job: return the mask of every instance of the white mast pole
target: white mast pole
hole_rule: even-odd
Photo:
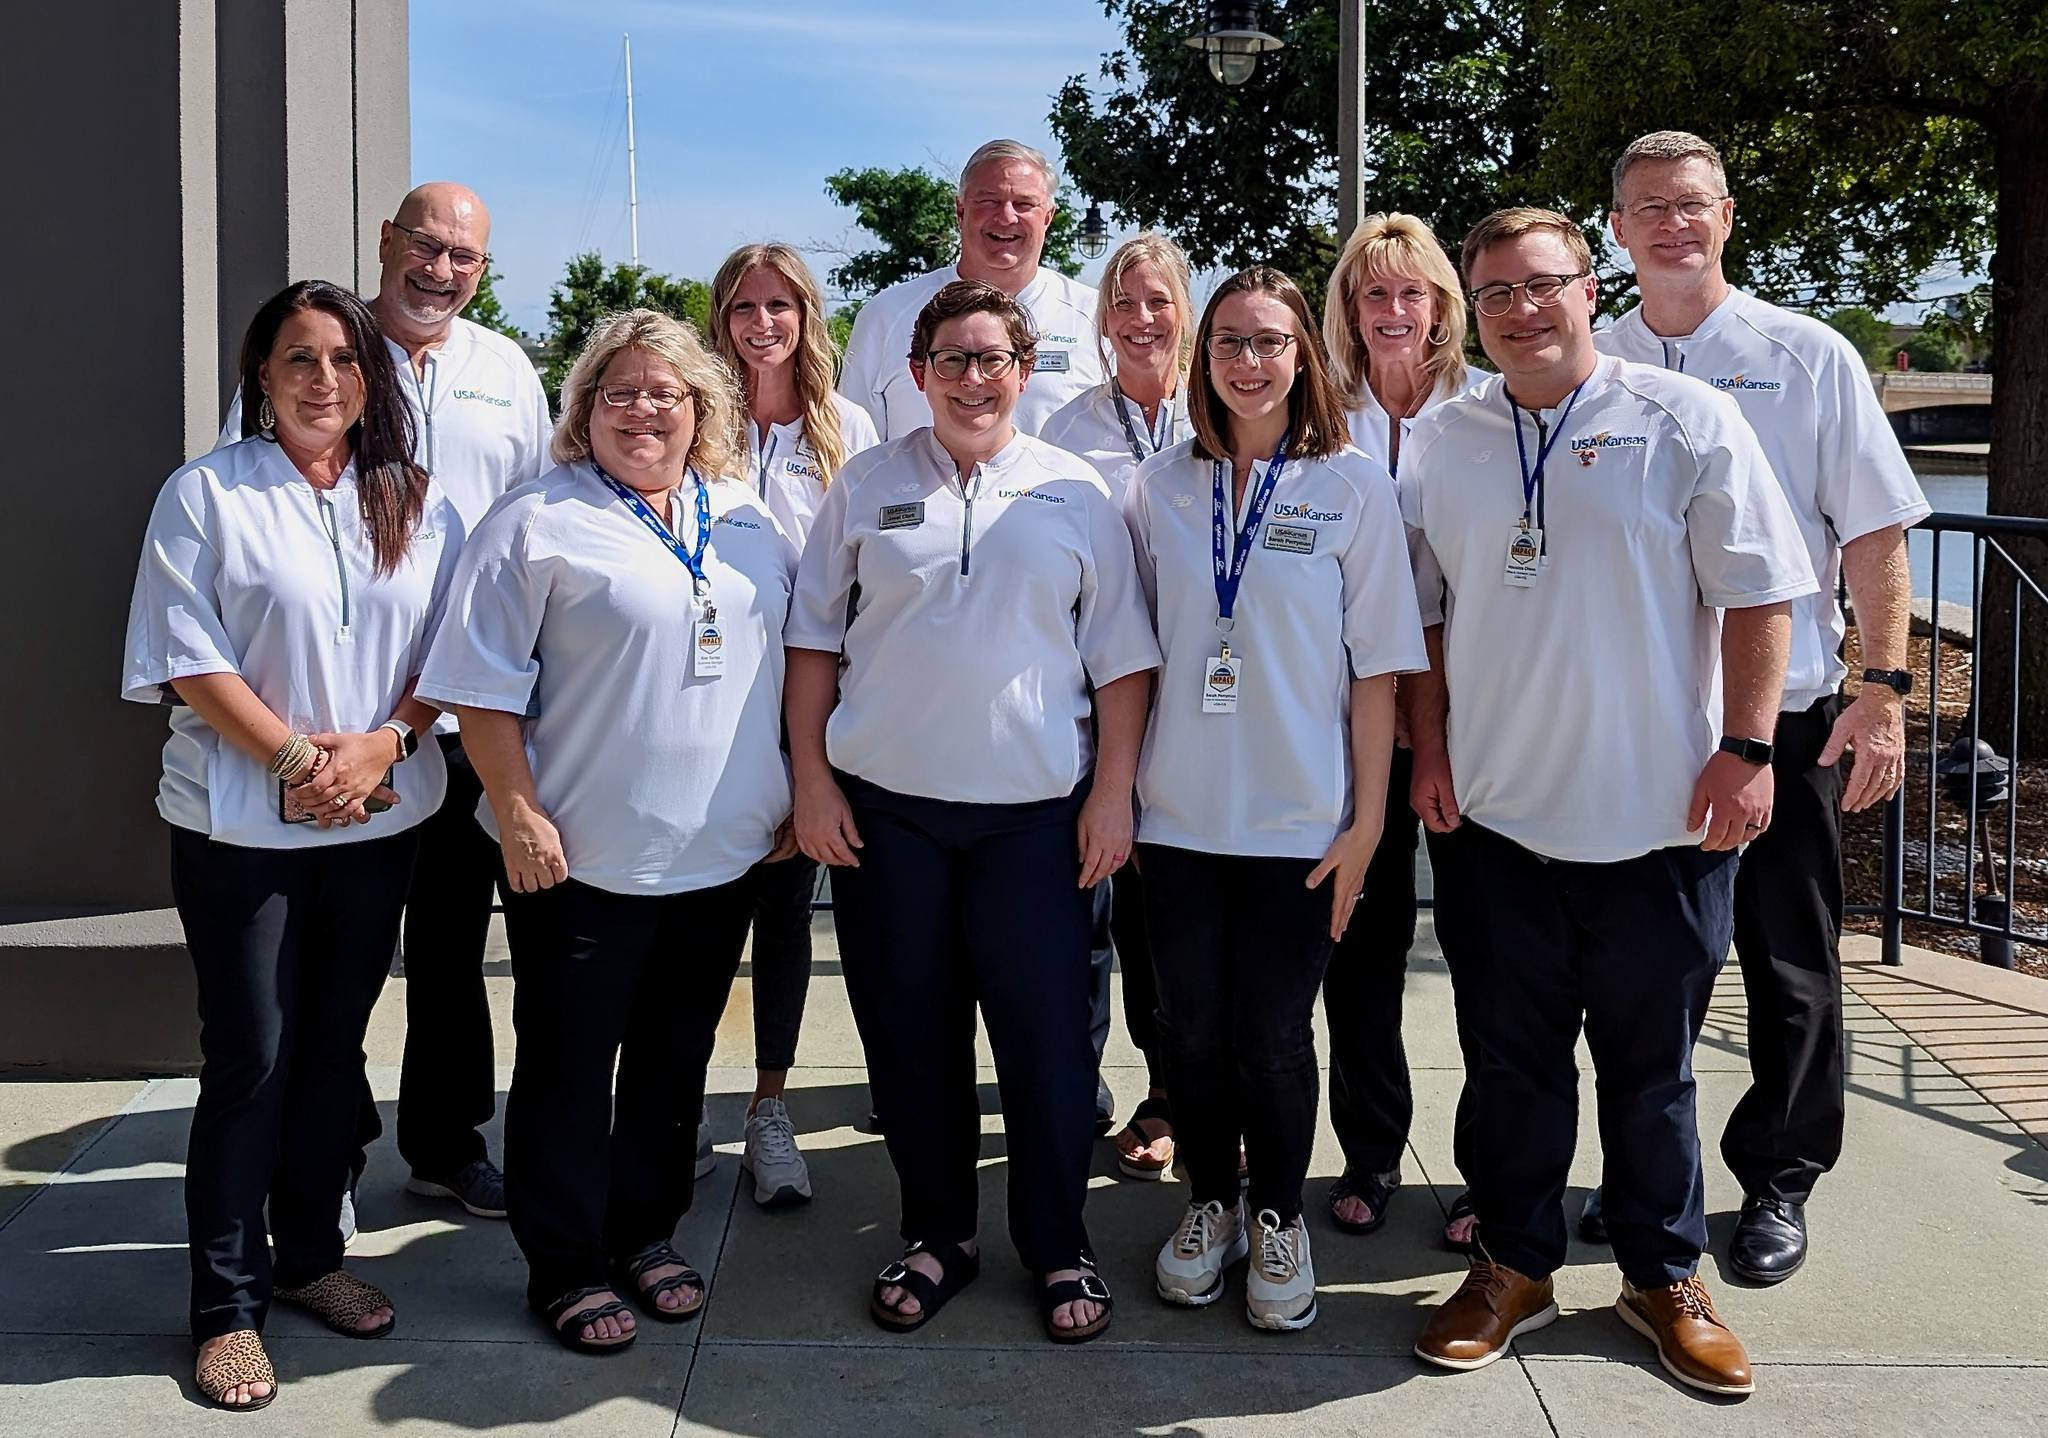
[[[638,268],[640,259],[637,218],[637,181],[630,34],[625,34],[624,38],[624,57],[630,237],[631,263]]]

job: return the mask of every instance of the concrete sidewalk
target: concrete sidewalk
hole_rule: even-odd
[[[654,1438],[677,1434],[1429,1434],[1926,1434],[1933,1438],[2048,1434],[2048,1151],[2020,1126],[2036,1117],[2048,986],[1918,951],[1904,971],[1852,965],[1854,997],[1848,1154],[1811,1209],[1815,1253],[1801,1274],[1775,1291],[1742,1288],[1711,1254],[1705,1271],[1725,1315],[1759,1362],[1759,1393],[1743,1403],[1704,1401],[1666,1380],[1646,1345],[1612,1315],[1617,1278],[1605,1249],[1576,1248],[1557,1281],[1564,1319],[1518,1344],[1514,1358],[1468,1376],[1426,1370],[1408,1350],[1429,1308],[1456,1285],[1463,1265],[1435,1241],[1455,1188],[1449,1126],[1460,1077],[1447,980],[1426,921],[1410,970],[1406,1031],[1419,1107],[1404,1188],[1382,1233],[1349,1238],[1323,1218],[1320,1192],[1340,1164],[1333,1136],[1322,1132],[1309,1197],[1322,1318],[1298,1336],[1259,1334],[1243,1323],[1236,1293],[1207,1311],[1172,1310],[1150,1296],[1150,1258],[1181,1212],[1181,1186],[1119,1182],[1110,1145],[1100,1144],[1089,1222],[1119,1309],[1107,1338],[1071,1351],[1047,1344],[1004,1236],[1003,1142],[990,1070],[984,1070],[984,1278],[913,1338],[889,1338],[865,1314],[870,1275],[898,1250],[894,1186],[880,1141],[853,1131],[867,1096],[827,917],[819,919],[819,960],[791,1103],[819,1195],[806,1209],[764,1214],[741,1189],[736,1142],[751,1076],[750,993],[744,969],[722,1026],[710,1106],[724,1154],[680,1232],[679,1245],[713,1280],[702,1320],[675,1328],[646,1322],[632,1351],[601,1362],[561,1351],[522,1308],[523,1267],[505,1227],[407,1194],[388,1136],[372,1157],[350,1266],[394,1295],[398,1332],[372,1345],[333,1336],[300,1312],[277,1310],[266,1335],[284,1387],[262,1416],[215,1413],[190,1388],[180,1163],[194,1082],[0,1084],[0,1435],[583,1433]],[[1741,995],[1730,969],[1697,1058],[1708,1149],[1746,1080]],[[391,1124],[403,1003],[400,980],[385,994],[371,1038],[372,1075]],[[1708,1160],[1708,1201],[1715,1246],[1725,1244],[1740,1196],[1717,1159]],[[1108,1061],[1121,1111],[1141,1097],[1144,1073],[1118,1027]],[[1589,1091],[1571,1206],[1598,1173]],[[499,948],[491,979],[507,1059],[509,982]],[[1984,1053],[2001,1066],[1972,1072],[2006,1111],[1956,1073]]]

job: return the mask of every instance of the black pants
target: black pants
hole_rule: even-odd
[[[812,969],[812,907],[819,864],[800,854],[776,862],[756,864],[750,957],[755,1041],[755,1066],[760,1071],[778,1073],[793,1068]]]
[[[1076,824],[1087,785],[1060,799],[1015,805],[956,803],[893,793],[849,775],[839,777],[864,844],[857,867],[834,871],[835,912],[845,977],[901,1194],[901,1232],[906,1241],[967,1241],[977,1234],[977,1163],[981,1138],[974,1049],[977,1004],[994,1054],[1006,1134],[1011,1236],[1025,1267],[1040,1271],[1072,1267],[1089,1244],[1084,1223],[1096,1065],[1090,1046],[1089,892],[1078,887],[1080,864]]]
[[[1566,1257],[1567,1231],[1562,1202],[1577,1135],[1578,1077],[1573,1050],[1582,1025],[1595,1068],[1606,1220],[1622,1274],[1638,1286],[1662,1286],[1694,1273],[1707,1236],[1692,1055],[1731,933],[1736,855],[1679,845],[1611,864],[1549,861],[1468,819],[1452,833],[1429,835],[1436,886],[1436,926],[1453,983],[1468,1071],[1469,1125],[1459,1158],[1489,1256],[1533,1278],[1551,1274]]]
[[[1801,713],[1781,715],[1775,732],[1773,817],[1769,828],[1748,846],[1736,881],[1734,942],[1747,998],[1747,1038],[1753,1082],[1730,1116],[1722,1141],[1722,1156],[1746,1193],[1804,1204],[1819,1176],[1831,1169],[1841,1154],[1846,1114],[1844,1022],[1839,947],[1843,900],[1840,805],[1843,786],[1842,765],[1821,768],[1816,763],[1842,707],[1840,697],[1829,697]]]
[[[1410,749],[1395,747],[1390,771],[1382,837],[1365,875],[1362,894],[1343,938],[1335,945],[1322,986],[1329,1043],[1331,1117],[1349,1172],[1362,1175],[1397,1170],[1409,1137],[1413,1113],[1411,1079],[1402,1035],[1404,972],[1417,927],[1416,858],[1421,824],[1407,802],[1414,758]]]
[[[571,879],[546,890],[507,894],[506,916],[514,979],[515,1066],[506,1112],[507,1199],[512,1232],[529,1264],[528,1300],[539,1307],[571,1290],[606,1282],[606,1263],[670,1238],[693,1198],[695,1133],[714,1038],[745,943],[754,898],[748,876],[720,886],[670,895],[620,895]]]
[[[1143,902],[1143,877],[1137,865],[1128,863],[1094,889],[1091,940],[1091,1040],[1099,1065],[1111,1025],[1112,972],[1122,972],[1126,1033],[1145,1059],[1149,1089],[1165,1089],[1164,1060],[1157,1035],[1157,992]]]
[[[1313,1145],[1320,1085],[1312,1031],[1313,1004],[1331,953],[1329,883],[1311,891],[1304,886],[1315,860],[1215,855],[1144,843],[1139,847],[1159,991],[1159,1017],[1174,1113],[1177,1151],[1188,1169],[1194,1202],[1219,1201],[1228,1209],[1238,1201],[1238,1140],[1242,1134],[1249,1171],[1248,1204],[1253,1212],[1271,1209],[1284,1224],[1298,1215]]]
[[[482,786],[456,734],[436,736],[446,759],[448,786],[442,806],[420,826],[421,844],[406,902],[403,937],[406,984],[406,1028],[397,1116],[397,1149],[414,1172],[439,1178],[487,1155],[481,1129],[496,1111],[493,1030],[483,969],[494,891],[502,867],[499,849],[475,820]]]
[[[197,978],[202,1066],[188,1149],[185,1187],[192,1279],[190,1325],[195,1341],[264,1325],[273,1287],[297,1287],[341,1267],[343,1248],[337,1222],[354,1138],[367,1022],[388,971],[418,831],[296,849],[233,847],[176,826],[172,828],[172,888]],[[275,1263],[265,1239],[266,1199]]]

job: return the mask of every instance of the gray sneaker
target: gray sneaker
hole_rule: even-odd
[[[700,1107],[700,1118],[698,1127],[694,1167],[694,1178],[702,1180],[710,1176],[716,1168],[717,1158],[708,1121],[708,1111]]]
[[[408,1192],[421,1196],[452,1199],[476,1216],[501,1220],[507,1216],[504,1174],[493,1164],[485,1158],[472,1161],[453,1173],[431,1178],[416,1171],[408,1179],[405,1186]]]
[[[763,1208],[786,1207],[810,1201],[813,1192],[807,1166],[797,1146],[792,1123],[782,1100],[765,1097],[747,1120],[741,1166],[754,1177],[756,1203]]]

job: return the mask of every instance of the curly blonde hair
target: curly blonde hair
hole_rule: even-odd
[[[1361,398],[1368,379],[1369,355],[1356,321],[1356,294],[1368,282],[1399,277],[1420,279],[1431,290],[1436,323],[1428,337],[1429,357],[1424,365],[1434,391],[1450,394],[1464,388],[1464,349],[1468,323],[1465,299],[1457,271],[1431,229],[1419,218],[1399,212],[1369,215],[1359,224],[1346,244],[1327,288],[1323,324],[1324,337],[1337,385],[1348,397]]]
[[[795,249],[784,243],[749,244],[733,252],[720,267],[711,285],[711,337],[714,350],[739,379],[744,393],[751,373],[738,344],[731,337],[730,313],[741,284],[754,269],[765,267],[779,275],[800,305],[799,333],[794,356],[796,394],[802,409],[804,435],[816,453],[827,484],[849,456],[833,394],[838,361],[829,331],[823,295],[811,269]]]
[[[557,463],[572,463],[590,457],[590,422],[602,376],[612,361],[625,350],[640,350],[672,367],[694,401],[694,433],[686,462],[707,480],[736,477],[745,468],[739,384],[724,361],[705,348],[690,325],[658,310],[638,308],[607,315],[595,325],[562,387],[562,410],[549,451]]]

